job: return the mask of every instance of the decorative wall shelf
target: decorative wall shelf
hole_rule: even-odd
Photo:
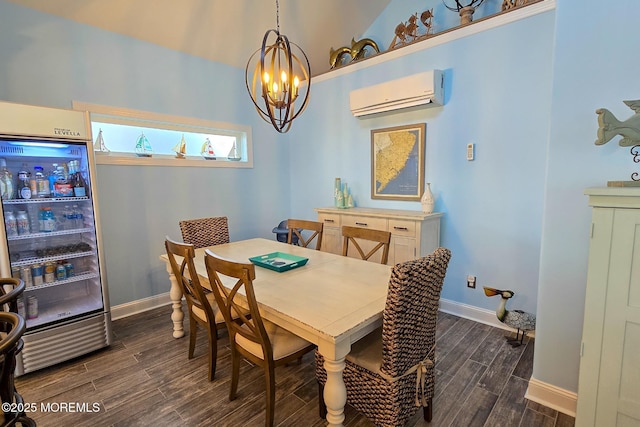
[[[453,27],[417,40],[400,47],[382,52],[328,71],[312,78],[314,84],[344,75],[420,51],[478,33],[546,12],[556,8],[556,0],[539,0],[535,2],[509,10],[500,12],[477,19],[468,24]]]

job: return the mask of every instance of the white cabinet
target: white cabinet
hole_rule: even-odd
[[[582,345],[582,354],[580,366],[576,426],[640,426],[640,188],[598,188],[585,191],[589,196],[589,204],[593,207]]]
[[[345,225],[350,226],[384,230],[392,233],[388,264],[391,265],[424,256],[430,253],[440,245],[440,219],[443,213],[436,213],[428,214],[416,211],[367,208],[358,208],[342,209],[330,207],[326,208],[316,208],[318,215],[318,220],[324,224],[322,250],[328,252],[342,254],[342,242],[341,227]]]

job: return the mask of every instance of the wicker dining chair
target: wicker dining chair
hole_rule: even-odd
[[[262,319],[255,296],[253,285],[255,277],[255,268],[253,264],[237,262],[221,258],[207,249],[205,253],[205,263],[211,286],[217,302],[225,318],[229,335],[232,358],[232,378],[229,399],[234,400],[237,394],[241,357],[245,358],[252,363],[263,368],[266,382],[266,415],[265,426],[270,427],[274,425],[275,398],[275,368],[298,359],[315,348],[313,344],[270,322]],[[250,312],[246,313],[245,305],[249,307]],[[237,321],[233,321],[234,314],[238,316]]]
[[[315,240],[315,250],[321,250],[322,239],[323,235],[323,223],[309,220],[292,219],[288,219],[287,224],[289,230],[288,235],[287,243],[291,244],[295,241],[294,236],[297,237],[297,244],[306,248]],[[312,231],[313,233],[305,239],[303,235],[303,230]]]
[[[391,233],[387,231],[348,226],[342,226],[343,244],[343,255],[347,256],[350,244],[355,248],[363,260],[369,260],[378,250],[382,249],[380,261],[381,264],[386,264],[388,260]],[[361,246],[362,240],[372,241],[378,243],[367,253],[365,253]]]
[[[227,217],[210,217],[178,221],[184,242],[193,245],[195,249],[221,244],[229,243],[230,239],[229,236],[228,221]]]
[[[209,372],[208,377],[211,382],[214,378],[216,369],[218,328],[225,328],[224,317],[218,308],[213,293],[205,291],[200,282],[194,263],[195,252],[194,245],[181,243],[166,237],[165,246],[173,274],[180,285],[187,304],[190,328],[188,358],[193,359],[197,334],[197,325],[201,325],[207,332],[209,343],[208,357],[209,361]]]
[[[382,328],[378,329],[352,345],[351,351],[347,357],[343,376],[347,391],[347,402],[363,414],[378,427],[401,427],[422,405],[424,421],[431,421],[433,408],[436,325],[440,294],[451,253],[447,248],[438,248],[428,256],[398,264],[393,267],[384,311]],[[320,416],[324,418],[326,411],[322,395],[327,378],[322,355],[316,351],[316,373],[320,394]]]

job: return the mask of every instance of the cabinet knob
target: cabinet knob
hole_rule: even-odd
[[[364,226],[365,227],[369,225],[367,223],[355,222],[356,225]]]
[[[325,222],[329,222],[332,223],[335,221],[332,219],[324,219]]]
[[[394,229],[398,230],[407,231],[408,231],[408,228],[406,227],[402,227],[394,226]]]

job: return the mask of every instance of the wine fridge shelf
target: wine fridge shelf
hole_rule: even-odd
[[[84,233],[93,232],[95,231],[94,227],[87,227],[83,228],[46,232],[32,233],[22,235],[7,237],[7,241],[13,241],[54,236],[67,235]]]
[[[55,203],[71,202],[78,201],[82,201],[89,200],[88,196],[77,197],[50,197],[27,199],[16,199],[2,200],[3,204],[7,205],[22,204],[32,204]]]
[[[25,288],[25,292],[29,292],[51,287],[53,287],[81,281],[95,278],[99,277],[98,273],[86,272],[87,273],[75,274],[75,275],[65,279],[57,280],[48,283],[44,283],[40,285],[29,286]]]
[[[43,257],[34,257],[26,258],[22,260],[16,262],[12,262],[11,265],[13,267],[18,267],[27,265],[31,265],[37,263],[55,262],[59,260],[67,260],[89,256],[95,256],[95,251],[87,251],[83,252],[75,252],[59,254],[51,256]]]

